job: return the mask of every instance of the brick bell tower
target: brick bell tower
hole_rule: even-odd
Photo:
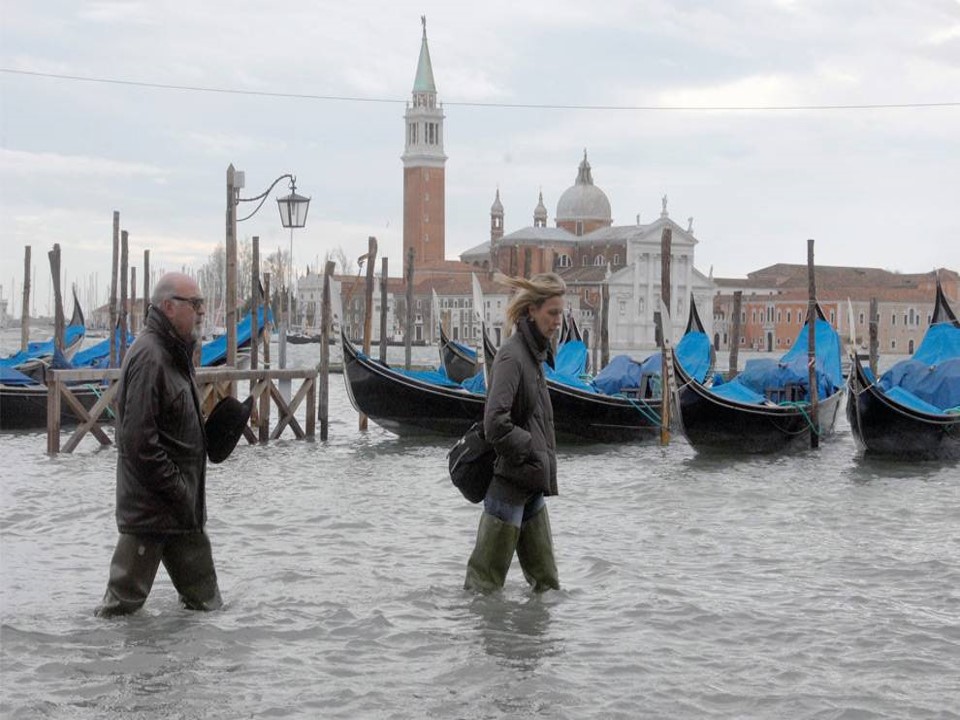
[[[443,110],[437,103],[437,93],[433,75],[427,41],[425,16],[421,16],[423,31],[420,54],[412,94],[412,104],[408,103],[405,115],[406,136],[404,153],[401,157],[404,169],[404,198],[403,261],[405,275],[409,248],[413,248],[416,267],[445,260],[445,162],[447,158],[443,150]]]

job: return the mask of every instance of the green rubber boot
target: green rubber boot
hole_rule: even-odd
[[[481,516],[475,547],[468,561],[466,577],[464,588],[483,593],[488,593],[502,588],[517,545],[520,529],[484,512]]]
[[[558,590],[560,587],[557,568],[554,556],[550,524],[546,506],[522,525],[517,546],[517,554],[524,576],[535,592],[539,593],[549,589]]]

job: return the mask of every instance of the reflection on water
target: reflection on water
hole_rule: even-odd
[[[484,651],[501,662],[506,667],[525,672],[534,672],[545,657],[553,657],[562,653],[562,644],[551,632],[551,612],[550,603],[561,593],[547,593],[555,598],[533,596],[520,600],[505,597],[501,594],[473,597],[468,604],[470,612],[475,616],[476,626],[482,640]]]

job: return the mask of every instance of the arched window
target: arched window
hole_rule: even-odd
[[[557,257],[557,266],[563,268],[571,267],[572,263],[570,256],[563,254],[559,254]]]
[[[615,266],[619,266],[620,262],[620,258],[619,254],[614,254],[613,259],[613,265]]]
[[[604,264],[605,262],[604,258],[602,254],[599,254],[595,256],[594,261],[594,265],[596,266],[600,266]]]

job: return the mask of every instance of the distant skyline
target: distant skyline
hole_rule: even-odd
[[[294,231],[294,258],[299,270],[341,247],[353,259],[366,251],[367,236],[374,235],[398,276],[401,259],[403,115],[414,81],[421,34],[420,15],[426,15],[433,70],[445,117],[447,258],[489,239],[489,208],[499,187],[507,233],[530,224],[541,189],[552,227],[558,198],[574,180],[585,147],[597,186],[607,193],[616,225],[655,220],[667,194],[670,216],[685,228],[693,216],[698,270],[732,278],[777,262],[804,263],[807,238],[815,238],[817,264],[869,266],[910,273],[960,265],[960,1],[950,0],[886,3],[731,0],[720,7],[692,2],[614,0],[600,4],[538,0],[523,3],[319,2],[280,8],[248,3],[51,0],[46,3],[6,3],[0,26],[0,287],[17,315],[25,244],[33,246],[38,311],[43,313],[49,291],[48,249],[60,242],[68,280],[84,287],[97,272],[103,298],[110,274],[112,211],[130,234],[130,263],[139,267],[148,248],[153,269],[199,268],[223,240],[227,165],[246,171],[246,195],[257,195],[285,172],[296,174],[298,191],[312,198],[306,229]],[[275,198],[288,190],[281,182],[258,215],[238,226],[240,239],[259,234],[263,255],[288,247],[291,235],[280,227]]]

